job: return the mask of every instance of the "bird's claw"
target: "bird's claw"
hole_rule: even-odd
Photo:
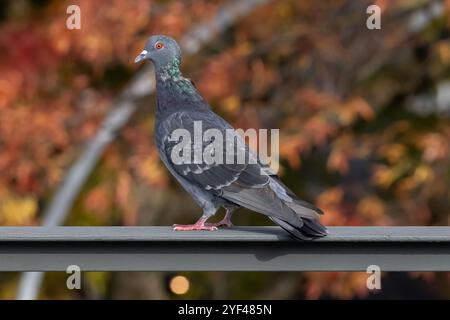
[[[207,226],[211,226],[219,228],[222,227],[228,228],[232,228],[234,226],[231,222],[227,221],[219,221],[221,222],[213,223],[208,223],[204,224]]]
[[[204,224],[202,225],[198,224],[184,225],[178,224],[174,224],[173,226],[173,230],[176,231],[215,231],[219,229],[215,226],[212,226]]]

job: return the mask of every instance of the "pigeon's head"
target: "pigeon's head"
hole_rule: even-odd
[[[180,48],[175,40],[167,36],[161,35],[156,35],[149,38],[145,46],[143,51],[136,57],[135,62],[136,63],[144,60],[148,60],[152,61],[157,69],[165,67],[170,65],[174,65],[179,66],[181,59],[181,52]]]

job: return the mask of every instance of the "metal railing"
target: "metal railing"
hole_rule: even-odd
[[[0,227],[0,271],[65,271],[69,265],[77,265],[84,271],[245,271],[365,271],[369,265],[378,265],[382,271],[450,271],[450,227],[329,227],[330,236],[310,242],[299,242],[289,237],[284,231],[277,227],[241,227],[213,232],[176,232],[167,227]]]

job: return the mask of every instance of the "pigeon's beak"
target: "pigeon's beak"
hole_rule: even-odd
[[[135,59],[134,62],[136,63],[141,62],[141,61],[146,59],[148,56],[148,52],[147,50],[143,50]]]

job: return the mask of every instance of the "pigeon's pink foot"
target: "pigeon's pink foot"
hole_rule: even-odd
[[[227,208],[226,214],[222,220],[216,223],[206,223],[204,224],[208,226],[219,227],[224,227],[229,228],[233,227],[233,223],[231,221],[232,216],[234,209],[230,208]]]
[[[209,231],[215,231],[219,229],[215,226],[213,226],[202,224],[195,223],[197,224],[185,225],[177,224],[173,225],[173,230],[176,231],[202,231],[200,230]]]
[[[234,226],[233,225],[231,221],[223,219],[223,220],[220,221],[216,223],[207,223],[205,224],[206,226],[217,227],[217,228],[222,227],[230,228]]]

